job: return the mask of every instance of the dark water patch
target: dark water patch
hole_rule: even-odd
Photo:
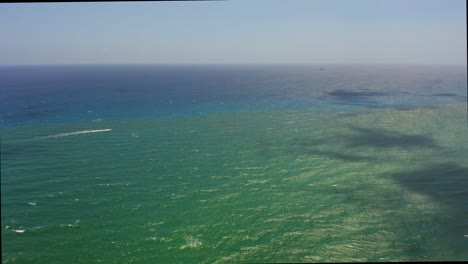
[[[468,221],[466,221],[468,216],[468,168],[454,163],[442,163],[438,164],[428,164],[422,168],[417,169],[410,171],[403,171],[396,173],[383,175],[392,177],[395,181],[403,187],[409,190],[429,197],[434,201],[444,205],[444,210],[440,212],[437,218],[433,220],[432,227],[435,238],[445,238],[449,237],[450,239],[439,240],[438,243],[447,244],[451,249],[455,255],[460,256],[464,259],[468,259],[468,251],[465,250],[468,248],[468,240],[460,230],[468,230]]]
[[[433,95],[439,96],[452,97],[456,97],[459,95],[452,93],[437,93]]]
[[[339,89],[338,89],[331,92],[327,92],[328,95],[344,100],[348,100],[351,98],[358,98],[376,96],[385,96],[392,95],[388,92],[372,91],[368,89],[362,89],[355,91],[350,91]]]
[[[36,155],[41,153],[45,150],[44,149],[43,147],[35,144],[17,144],[1,143],[0,147],[1,157],[2,159],[6,159],[23,158],[26,156],[31,155]]]
[[[288,141],[288,145],[293,149],[302,149],[302,152],[306,153],[306,152],[319,154],[317,148],[327,145],[343,146],[352,149],[358,147],[392,148],[399,148],[408,149],[421,147],[441,149],[441,147],[437,145],[431,137],[420,135],[410,135],[384,129],[369,128],[365,128],[353,126],[349,126],[354,133],[331,133],[324,137],[317,138],[309,137],[296,137]],[[336,153],[336,157],[347,158],[339,153]],[[355,158],[351,158],[348,160],[359,160],[359,156]],[[330,153],[322,153],[325,154],[332,154]]]
[[[27,103],[22,106],[19,104],[20,107],[16,106],[12,109],[8,109],[0,115],[3,120],[9,122],[13,122],[20,123],[26,121],[46,119],[59,114],[63,111],[63,107],[58,107],[51,103],[50,100],[38,100],[37,102]]]
[[[426,195],[437,201],[448,205],[452,207],[463,207],[457,209],[467,211],[468,209],[468,168],[459,165],[454,163],[443,163],[441,164],[431,164],[424,167],[424,168],[412,171],[404,171],[390,175],[393,178],[402,186],[412,191]]]
[[[395,148],[393,147],[403,148],[426,147],[439,148],[435,143],[432,138],[422,135],[410,135],[384,129],[366,128],[351,126],[351,129],[357,133],[357,135],[352,135],[347,137],[347,145],[351,147],[366,147],[389,148]]]
[[[366,88],[362,88],[357,90],[351,90],[337,89],[331,92],[326,92],[326,96],[322,98],[326,99],[330,97],[335,100],[339,100],[340,104],[347,105],[357,106],[369,108],[381,108],[384,104],[380,100],[381,97],[397,95],[393,92],[376,91]]]
[[[60,112],[59,110],[51,109],[38,110],[34,110],[30,109],[31,110],[26,110],[12,114],[7,114],[2,117],[3,120],[10,123],[22,123],[26,121],[29,121],[39,119],[44,119],[49,118],[55,115]]]
[[[432,94],[435,96],[449,98],[453,98],[453,100],[461,101],[465,101],[467,98],[467,96],[464,96],[453,93],[435,93],[437,94]]]

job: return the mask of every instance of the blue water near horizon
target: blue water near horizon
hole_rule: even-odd
[[[194,116],[227,111],[254,110],[312,109],[325,110],[352,110],[370,108],[393,108],[423,106],[466,101],[466,66],[447,65],[270,65],[29,65],[24,66],[0,66],[0,126],[6,126],[33,123],[88,121],[128,117],[167,117]]]

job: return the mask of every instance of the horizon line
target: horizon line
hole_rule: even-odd
[[[235,65],[297,65],[312,65],[316,66],[323,65],[424,65],[428,66],[433,65],[460,66],[467,66],[467,63],[321,63],[319,62],[315,63],[287,62],[256,63],[248,62],[243,63],[22,63],[4,64],[0,64],[0,67],[17,66],[93,66],[91,65],[98,66],[100,65],[105,66],[121,66],[126,65],[130,66],[145,65],[149,66],[152,65],[168,66],[197,65],[218,65],[222,66]]]

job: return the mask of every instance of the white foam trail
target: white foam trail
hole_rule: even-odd
[[[74,135],[85,134],[90,133],[107,132],[112,130],[110,127],[109,129],[93,130],[88,130],[78,131],[66,133],[61,133],[47,136],[36,138],[39,139],[43,139],[56,138],[69,136]]]

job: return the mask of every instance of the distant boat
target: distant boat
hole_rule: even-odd
[[[320,70],[324,70],[326,69],[320,68]]]

